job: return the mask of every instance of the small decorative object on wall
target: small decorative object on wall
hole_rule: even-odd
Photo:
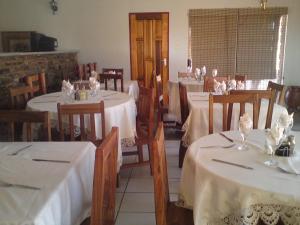
[[[263,10],[265,10],[266,9],[267,1],[268,0],[260,0],[260,5]]]
[[[58,10],[58,4],[56,0],[51,0],[50,2],[50,6],[52,10],[53,14],[54,16]]]

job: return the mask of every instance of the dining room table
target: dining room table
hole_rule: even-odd
[[[179,205],[193,210],[194,222],[195,225],[205,225],[209,224],[220,225],[255,225],[264,223],[266,225],[286,224],[300,225],[300,132],[291,132],[296,141],[294,149],[294,154],[289,157],[274,156],[278,164],[272,167],[266,165],[263,163],[272,157],[266,153],[266,130],[252,130],[247,138],[246,143],[249,149],[242,151],[237,149],[241,142],[241,136],[239,131],[228,131],[223,133],[227,138],[217,133],[205,136],[198,139],[190,145],[187,151],[183,165],[180,183],[179,196]],[[282,223],[278,223],[279,219]]]
[[[101,139],[103,132],[107,135],[114,126],[119,128],[118,157],[118,169],[122,164],[122,146],[130,146],[135,143],[136,129],[136,117],[137,111],[134,98],[125,93],[108,90],[100,90],[97,95],[92,96],[88,90],[88,99],[84,100],[76,101],[72,98],[68,98],[61,92],[56,92],[43,95],[31,99],[27,104],[27,110],[40,111],[47,111],[50,113],[51,125],[54,128],[58,129],[58,124],[57,103],[66,104],[83,104],[98,103],[103,100],[104,101],[105,121],[105,131],[102,132],[101,123],[101,115],[95,115],[96,133],[96,137]],[[74,119],[74,124],[75,126],[80,124],[79,116],[77,119]],[[68,123],[67,118],[63,123]],[[75,134],[78,134],[79,128]]]
[[[189,111],[189,115],[184,124],[182,128],[184,130],[184,134],[182,140],[185,146],[188,146],[199,138],[203,136],[208,135],[209,119],[209,92],[188,92],[187,95],[188,99]],[[214,125],[214,131],[217,132],[222,131],[222,119],[223,109],[222,104],[214,104],[214,116]],[[258,129],[264,129],[267,115],[269,101],[262,99],[260,109],[258,124]],[[231,128],[233,130],[238,130],[239,124],[240,109],[238,104],[234,104],[232,113]],[[287,109],[279,104],[274,104],[272,122],[277,121],[282,113],[287,113]],[[252,113],[253,113],[251,104],[246,104],[245,110],[249,115],[252,119]]]
[[[0,142],[0,225],[53,225],[57,224],[72,225],[79,225],[83,220],[89,216],[91,208],[93,183],[95,152],[96,146],[90,142]]]

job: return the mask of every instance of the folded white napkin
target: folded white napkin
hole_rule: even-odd
[[[68,81],[63,80],[62,83],[62,92],[68,94],[66,95],[70,95],[72,94],[74,90],[74,86]]]
[[[245,85],[244,82],[240,81],[238,81],[236,87],[237,90],[244,90],[245,89]]]
[[[288,128],[293,122],[293,113],[292,113],[289,115],[287,111],[285,111],[282,113],[281,114],[278,121],[280,126],[284,128]]]

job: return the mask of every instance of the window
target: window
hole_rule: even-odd
[[[206,64],[209,74],[213,68],[217,68],[220,75],[228,75],[243,74],[247,75],[249,79],[277,79],[281,82],[282,78],[287,19],[287,8],[269,8],[264,10],[253,8],[248,8],[244,9],[191,9],[189,12],[189,47],[190,57],[192,58],[194,67],[200,67]]]

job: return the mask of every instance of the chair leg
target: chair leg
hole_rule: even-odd
[[[143,158],[143,146],[138,144],[137,147],[138,153],[138,157],[139,163],[143,162],[144,161]]]
[[[187,149],[187,147],[183,146],[183,142],[181,140],[180,144],[179,153],[179,168],[182,168],[183,163],[184,159]]]
[[[152,168],[153,162],[152,152],[152,148],[151,144],[148,144],[148,149],[149,157],[150,171],[151,177],[153,174],[153,166]]]

